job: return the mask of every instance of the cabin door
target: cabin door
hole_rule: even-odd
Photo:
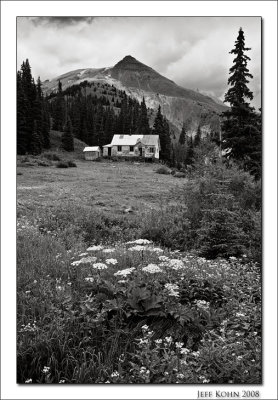
[[[139,149],[140,158],[141,157],[143,156],[143,150],[141,146]]]
[[[111,156],[111,147],[108,147],[108,156]]]

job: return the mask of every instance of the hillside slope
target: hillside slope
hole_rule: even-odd
[[[95,68],[80,69],[69,72],[51,80],[43,82],[43,90],[48,94],[57,90],[58,82],[60,80],[64,89],[73,85],[86,81],[96,81],[115,86],[117,89],[126,91],[128,95],[140,101],[145,98],[147,107],[156,110],[160,104],[164,116],[175,126],[180,130],[183,124],[185,124],[188,132],[196,132],[198,125],[201,125],[204,131],[219,131],[219,116],[227,107],[215,101],[211,98],[198,92],[181,87],[141,62],[130,56],[126,56],[113,67],[95,69]]]

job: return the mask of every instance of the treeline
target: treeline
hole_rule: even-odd
[[[87,89],[92,87],[92,84],[85,82],[63,90],[60,80],[58,83],[58,91],[54,97],[53,94],[49,97],[50,107],[54,130],[63,131],[65,126],[72,126],[72,135],[89,145],[102,146],[110,143],[114,135],[133,135],[137,134],[146,135],[159,135],[161,144],[161,158],[166,161],[170,162],[171,158],[171,142],[169,125],[166,119],[162,116],[160,106],[157,112],[153,127],[150,127],[148,111],[144,98],[140,104],[136,99],[129,98],[124,91],[118,91],[113,87],[108,88],[100,93],[94,90],[87,93]],[[110,92],[110,99],[106,95]]]
[[[24,154],[28,153],[35,154],[39,154],[43,148],[49,148],[50,146],[49,136],[50,128],[50,116],[48,104],[42,92],[40,77],[35,84],[35,82],[31,72],[31,68],[28,59],[22,63],[20,71],[17,72],[17,154]]]

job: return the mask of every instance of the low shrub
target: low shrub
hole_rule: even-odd
[[[77,167],[76,163],[71,160],[69,161],[68,162],[68,167]]]
[[[176,172],[175,172],[173,176],[177,178],[185,178],[186,176],[187,175],[183,172],[180,171]]]
[[[163,174],[167,175],[171,174],[171,171],[167,166],[163,165],[159,167],[155,172],[159,174]]]
[[[51,166],[53,164],[51,162],[47,162],[42,160],[38,160],[37,162],[38,166],[42,166],[47,167]]]
[[[43,156],[45,158],[52,161],[61,161],[61,159],[59,155],[55,153],[44,153]]]
[[[68,168],[69,167],[68,162],[61,161],[56,164],[56,168]]]

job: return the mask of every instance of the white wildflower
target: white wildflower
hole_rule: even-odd
[[[111,248],[112,249],[109,248],[107,249],[103,249],[102,252],[105,253],[110,253],[115,252],[115,249]]]
[[[99,245],[94,245],[96,246],[91,246],[87,248],[87,251],[99,251],[103,249],[103,246]]]
[[[30,379],[32,378],[28,379],[24,382],[26,383],[29,384],[27,383],[32,383],[32,379]]]
[[[185,344],[182,342],[176,342],[175,344],[176,348],[183,348],[181,347]]]
[[[159,345],[160,344],[162,343],[162,339],[157,339],[156,338],[155,343]]]
[[[205,379],[201,382],[204,383],[209,383],[211,381],[209,379]]]
[[[179,293],[176,291],[179,290],[179,286],[175,284],[173,284],[167,283],[169,284],[165,284],[164,286],[168,291],[168,295],[170,296],[179,297]]]
[[[206,300],[196,300],[195,303],[197,307],[201,309],[208,310],[210,306],[210,303],[205,301]]]
[[[186,348],[182,348],[180,352],[181,354],[185,354],[185,355],[190,353],[190,350]]]
[[[93,263],[93,268],[99,270],[103,270],[108,268],[106,264],[102,263],[95,263],[94,265]]]
[[[192,352],[191,355],[195,357],[199,357],[200,356],[200,352],[198,351],[194,352]]]
[[[148,266],[142,268],[142,272],[143,271],[153,274],[154,273],[164,272],[155,264],[151,264],[147,265]]]
[[[86,281],[93,283],[94,282],[94,278],[92,277],[86,277],[85,280]]]
[[[32,292],[29,290],[28,290],[24,293],[29,294]]]
[[[175,269],[173,270],[177,270],[184,269],[185,267],[184,263],[181,260],[177,259],[171,259],[168,264],[170,268]]]
[[[140,328],[144,331],[147,331],[149,328],[149,326],[145,324],[146,325],[144,325]]]
[[[149,252],[150,251],[157,253],[162,253],[163,251],[163,250],[157,247],[152,247],[154,248],[149,248]]]
[[[140,245],[147,244],[151,244],[152,242],[146,239],[138,239],[136,240],[127,242],[126,244],[136,244]]]
[[[239,317],[243,317],[246,315],[242,313],[236,313],[236,316]]]
[[[85,252],[78,255],[81,257],[84,257],[88,255],[88,254],[89,253]]]
[[[77,260],[79,261],[74,261],[70,264],[73,266],[78,266],[81,262],[81,260]]]
[[[120,376],[118,372],[116,371],[114,371],[111,375],[111,377],[116,378],[118,378]]]
[[[65,383],[65,379],[64,381],[63,379],[58,382],[61,384]]]
[[[125,269],[124,270],[120,270],[115,273],[114,272],[114,276],[123,276],[125,277],[133,272],[136,269],[133,267]]]
[[[179,373],[178,375],[177,373],[177,378],[179,379],[183,379],[185,377],[184,374]]]
[[[108,264],[116,265],[118,263],[117,259],[109,258],[111,259],[107,259],[105,260],[106,264],[107,264],[110,265]]]
[[[171,343],[173,340],[171,336],[167,337],[165,337],[165,341],[168,343]]]
[[[41,371],[45,374],[49,373],[50,369],[50,367],[44,366],[43,370]]]
[[[84,264],[90,263],[94,263],[97,259],[97,257],[87,256],[89,257],[85,257],[80,260],[80,263],[86,263]]]
[[[169,257],[165,256],[166,255],[162,255],[157,258],[161,261],[169,261]]]

